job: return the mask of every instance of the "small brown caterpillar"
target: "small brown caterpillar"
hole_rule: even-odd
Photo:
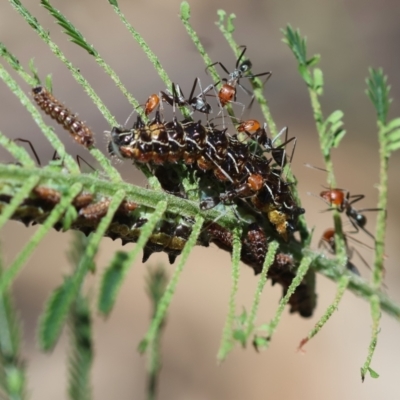
[[[67,130],[68,130],[76,142],[88,148],[94,145],[93,132],[73,113],[56,99],[44,86],[37,86],[32,89],[33,97],[40,108],[48,115],[59,123]]]

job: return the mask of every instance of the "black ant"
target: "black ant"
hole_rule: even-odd
[[[267,80],[271,75],[270,71],[253,75],[248,73],[252,67],[251,61],[247,59],[243,61],[242,60],[247,49],[247,46],[241,46],[243,49],[236,62],[235,68],[233,72],[229,72],[225,66],[220,62],[218,61],[210,65],[206,69],[206,71],[213,66],[218,64],[228,75],[227,79],[225,78],[221,80],[226,83],[224,83],[218,93],[218,97],[221,107],[223,107],[228,103],[236,103],[236,87],[239,86],[244,92],[250,96],[253,96],[252,92],[240,84],[240,79],[244,77],[249,78],[254,78],[264,76],[268,76]],[[204,94],[215,88],[215,84],[211,84],[204,90]]]
[[[350,195],[349,191],[342,189],[335,188],[320,192],[320,197],[331,206],[327,211],[331,210],[336,209],[340,212],[345,212],[355,231],[351,233],[357,233],[361,229],[375,241],[375,238],[365,227],[367,220],[366,216],[362,213],[367,211],[383,211],[379,208],[371,208],[356,210],[351,205],[363,199],[366,196],[362,194],[354,195]]]
[[[212,109],[209,103],[206,102],[204,92],[202,89],[201,83],[199,78],[196,78],[193,85],[189,98],[190,99],[186,99],[182,91],[182,90],[178,84],[172,83],[172,91],[166,90],[165,92],[161,90],[159,95],[155,94],[150,95],[148,99],[145,104],[145,115],[147,116],[159,106],[161,100],[167,103],[171,106],[176,107],[174,106],[182,107],[187,106],[192,107],[194,111],[197,111],[206,114],[212,114]],[[194,97],[194,92],[198,84],[200,88],[200,94]]]
[[[192,107],[194,111],[197,111],[206,114],[212,114],[212,109],[210,105],[206,100],[204,91],[202,89],[201,83],[199,78],[195,78],[192,89],[190,94],[189,99],[186,99],[182,91],[182,90],[178,84],[172,84],[172,93],[167,90],[166,92],[160,91],[162,100],[168,103],[169,105],[174,106],[174,104],[180,106],[188,106]],[[194,96],[195,89],[199,84],[200,92],[198,96]]]
[[[348,239],[370,250],[373,250],[373,248],[358,240],[350,236],[343,233],[343,236],[345,244],[346,252],[348,259],[346,266],[348,270],[358,275],[360,275],[357,268],[350,260],[352,257],[354,251],[367,268],[370,269],[370,267],[366,260],[362,257],[361,253],[354,247],[350,247],[348,244]],[[317,247],[324,247],[332,254],[336,254],[335,232],[335,228],[329,228],[324,231],[320,240]]]
[[[287,164],[286,151],[285,147],[291,142],[294,142],[292,151],[289,160],[289,165],[292,161],[296,146],[297,138],[295,137],[288,139],[288,127],[283,128],[274,139],[269,138],[267,134],[267,125],[265,122],[263,128],[257,120],[250,119],[241,122],[237,128],[238,132],[242,132],[249,136],[255,143],[263,147],[265,151],[270,152],[274,160],[281,169]],[[284,133],[285,139],[283,143],[275,147],[274,144]]]

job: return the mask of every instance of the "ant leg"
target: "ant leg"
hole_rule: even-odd
[[[249,78],[255,78],[263,76],[267,76],[266,80],[264,81],[263,85],[264,87],[264,85],[268,80],[271,77],[272,73],[271,71],[267,71],[267,72],[260,73],[252,75],[247,75],[244,77]]]
[[[275,148],[273,148],[271,152],[275,160],[279,163],[280,162],[282,170],[283,168],[287,163],[286,156],[286,149],[283,147],[286,147],[289,143],[293,141],[293,146],[290,158],[289,159],[289,165],[290,163],[291,165],[294,154],[296,146],[297,140],[296,136],[289,139],[287,139],[287,135],[288,129],[286,132],[286,136],[285,140],[282,144]],[[282,160],[277,159],[279,160],[276,160],[275,158],[274,151],[276,155],[277,156],[281,154],[282,156]]]
[[[228,103],[232,105],[234,104],[240,106],[241,108],[240,116],[237,119],[235,116],[235,119],[242,120],[242,117],[244,113],[245,109],[245,105],[243,103],[236,101],[229,101]],[[225,130],[224,120],[224,117],[222,117],[223,119],[223,124]],[[224,111],[222,107],[220,112]]]
[[[350,205],[355,203],[365,198],[365,195],[361,194],[357,195],[352,195],[350,196],[348,191],[347,200],[349,200],[351,199],[348,204]]]
[[[261,88],[263,89],[265,85],[272,75],[272,72],[269,71],[269,72],[264,73],[260,75],[261,74],[259,74],[252,76],[245,76],[248,78],[258,77],[263,75],[267,75],[266,79],[262,82],[262,84]],[[250,109],[252,106],[254,102],[255,98],[255,94],[253,93],[250,104],[249,104],[248,108]]]
[[[247,49],[247,46],[243,45],[237,47],[239,48],[243,48],[243,50],[239,56],[236,62],[235,68],[238,69],[240,62],[244,55]]]
[[[172,84],[172,107],[174,117],[176,114],[176,108],[177,98],[178,100],[178,105],[179,103],[179,98],[176,90],[176,86],[173,82]],[[178,90],[180,90],[180,88],[178,85]]]
[[[84,163],[94,171],[96,171],[94,167],[88,163],[85,159],[78,155],[77,154],[76,159],[79,167],[81,170],[81,163],[80,161],[84,162]]]
[[[52,159],[52,161],[59,160],[61,159],[56,149],[53,154],[51,161]]]
[[[37,153],[34,147],[30,141],[26,139],[18,138],[17,138],[13,140],[15,141],[13,142],[18,142],[27,143],[29,146],[35,158],[38,165],[41,166],[41,163]]]
[[[160,95],[162,102],[166,102],[167,103],[171,106],[173,105],[173,95],[170,94],[163,91],[160,91]]]
[[[212,67],[216,65],[219,65],[224,71],[227,75],[231,74],[229,72],[226,68],[221,62],[218,61],[208,66],[207,67],[205,70],[206,74],[208,74],[207,70]]]
[[[347,235],[346,235],[349,240],[351,240],[351,241],[356,243],[365,248],[370,250],[374,250],[374,247],[370,246],[355,238],[351,236]]]
[[[193,96],[196,88],[197,86],[198,81],[199,83],[199,79],[197,76],[194,81],[192,89],[189,97],[188,101],[191,105],[191,103],[194,98]],[[201,92],[202,92],[201,85],[199,84]]]
[[[197,100],[200,96],[202,101],[200,109],[197,110],[204,113],[207,115],[207,121],[208,119],[208,115],[212,113],[213,112],[212,108],[208,102],[207,104],[205,91],[203,91],[200,79],[198,78],[197,77],[195,83],[198,83],[200,90],[200,92],[198,96],[196,96],[196,98]],[[194,86],[193,89],[194,91]]]
[[[348,232],[354,234],[359,232],[361,228],[361,230],[362,230],[376,242],[376,240],[373,234],[368,231],[363,225],[358,224],[356,219],[354,217],[348,216],[351,223],[355,230],[356,231]]]
[[[370,270],[371,270],[371,268],[369,264],[368,263],[357,249],[353,247],[352,250],[353,251],[356,253],[365,266]]]
[[[250,92],[252,91],[248,89],[241,84],[239,83],[237,83],[237,87],[238,85],[248,96],[253,97],[253,92]]]
[[[183,106],[188,105],[188,101],[186,100],[182,90],[179,84],[173,84],[172,89],[173,97],[178,105],[179,106]]]

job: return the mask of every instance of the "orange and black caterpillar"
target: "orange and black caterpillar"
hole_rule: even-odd
[[[297,219],[300,214],[304,213],[304,209],[298,207],[291,193],[290,184],[283,180],[280,168],[270,166],[272,159],[268,159],[263,153],[257,153],[252,150],[251,144],[240,141],[236,135],[228,135],[226,129],[220,130],[209,124],[205,126],[200,122],[188,120],[180,122],[175,118],[170,122],[164,122],[161,118],[160,113],[156,112],[155,119],[145,124],[139,116],[132,129],[122,129],[115,126],[111,132],[111,139],[109,143],[109,152],[124,158],[132,159],[138,163],[148,163],[167,168],[168,164],[183,163],[191,168],[195,168],[200,175],[210,171],[218,182],[223,184],[225,189],[217,198],[202,202],[202,208],[210,208],[220,201],[231,202],[237,199],[248,199],[249,204],[266,216],[283,238],[287,241],[290,232],[296,229]],[[265,143],[265,133],[261,136],[263,140],[261,144]]]
[[[32,89],[33,98],[41,109],[52,118],[56,120],[60,124],[68,131],[69,131],[75,141],[89,149],[94,143],[93,132],[73,113],[61,103],[43,86],[37,86]]]
[[[193,221],[189,218],[182,217],[174,214],[166,213],[156,226],[144,248],[143,261],[147,260],[153,252],[165,252],[172,264],[179,255],[191,234]],[[151,216],[152,210],[148,208],[126,200],[121,205],[114,216],[105,234],[113,240],[120,238],[123,244],[134,243],[138,240],[142,227]],[[56,189],[40,185],[35,188],[29,197],[25,198],[13,214],[12,219],[22,222],[27,226],[43,223],[56,205],[61,201],[62,194]],[[97,201],[90,192],[82,192],[71,202],[77,212],[77,219],[71,224],[71,229],[79,230],[87,235],[95,230],[108,210],[110,200],[106,198]],[[252,268],[256,274],[261,273],[264,260],[268,247],[268,243],[265,231],[257,224],[253,223],[245,227],[242,240],[241,260]],[[233,249],[233,237],[232,233],[215,222],[205,222],[197,244],[208,247],[212,243],[231,253]],[[268,272],[268,277],[275,283],[282,285],[285,294],[295,275],[293,257],[279,252]],[[291,312],[297,312],[304,317],[311,317],[315,304],[315,295],[304,280],[297,288],[289,301]],[[13,199],[11,194],[0,194],[0,212]],[[63,226],[62,217],[53,227],[60,231]]]

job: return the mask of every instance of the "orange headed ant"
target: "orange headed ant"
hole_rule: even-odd
[[[352,240],[352,241],[357,243],[368,249],[373,250],[373,248],[348,235],[343,234],[343,236],[346,248],[346,252],[349,259],[346,266],[348,270],[358,275],[359,275],[358,269],[356,267],[350,260],[352,258],[353,252],[356,252],[358,256],[367,268],[370,269],[369,265],[356,248],[348,246],[348,240]],[[324,247],[332,254],[336,254],[335,232],[335,228],[329,228],[324,231],[320,240],[317,247]]]
[[[206,69],[206,73],[209,68],[215,65],[219,65],[229,77],[221,80],[226,83],[224,83],[218,93],[218,99],[222,108],[229,103],[236,103],[236,87],[239,86],[244,92],[250,96],[253,96],[252,92],[240,84],[240,79],[245,78],[254,78],[264,76],[268,76],[267,80],[271,75],[270,71],[253,75],[248,73],[252,67],[252,64],[250,60],[242,60],[247,49],[247,46],[241,46],[243,49],[236,62],[235,68],[233,72],[229,72],[227,68],[222,63],[218,61],[210,65]],[[217,86],[215,84],[211,84],[202,92],[205,94]]]
[[[327,211],[331,210],[336,209],[340,212],[345,212],[351,223],[355,230],[353,233],[357,233],[361,229],[375,241],[375,237],[365,228],[366,222],[367,224],[367,219],[363,212],[370,211],[383,211],[379,208],[371,208],[356,210],[351,205],[363,199],[365,196],[361,194],[355,195],[350,195],[349,191],[342,189],[335,188],[333,189],[325,190],[320,193],[320,197],[329,205],[331,206]]]

